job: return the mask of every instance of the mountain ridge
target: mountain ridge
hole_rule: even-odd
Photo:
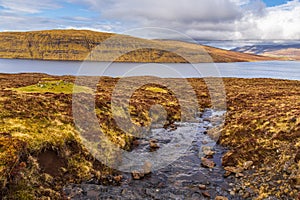
[[[104,61],[127,62],[181,63],[191,62],[195,63],[199,62],[242,62],[257,61],[274,60],[274,58],[229,51],[212,47],[178,41],[162,40],[150,40],[112,33],[98,32],[87,30],[51,30],[41,31],[19,32],[0,32],[0,58],[28,59],[49,60],[78,61],[88,60],[89,61]]]
[[[232,49],[230,50],[243,53],[247,53],[265,56],[277,58],[281,58],[289,60],[300,60],[300,44],[265,44],[261,45],[249,45]]]

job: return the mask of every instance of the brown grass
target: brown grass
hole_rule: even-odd
[[[112,171],[99,163],[86,150],[81,144],[77,131],[74,126],[72,112],[72,95],[62,93],[58,94],[50,92],[36,93],[25,93],[7,89],[34,85],[44,80],[62,80],[67,83],[74,81],[74,77],[56,77],[40,74],[2,75],[0,77],[0,100],[1,104],[0,125],[0,153],[1,165],[0,178],[3,196],[18,198],[32,198],[53,197],[62,198],[61,187],[68,183],[77,183],[95,177],[103,181],[99,174],[112,173]],[[241,189],[245,192],[249,190],[254,191],[251,197],[261,199],[271,196],[280,199],[295,199],[298,195],[300,160],[299,152],[300,142],[300,100],[299,81],[263,79],[248,79],[226,78],[224,80],[228,108],[226,116],[226,122],[219,142],[223,145],[229,147],[230,151],[224,155],[223,162],[224,166],[240,166],[246,161],[254,161],[254,168],[250,171],[245,173],[245,177],[237,181],[242,184]],[[160,104],[166,108],[168,115],[168,121],[166,126],[175,121],[180,119],[180,107],[173,93],[166,88],[151,84],[139,88],[131,97],[126,93],[120,96],[120,102],[124,98],[131,98],[130,105],[131,116],[134,123],[141,125],[147,125],[150,119],[148,111],[151,105]],[[95,109],[96,114],[105,134],[115,143],[124,149],[129,149],[133,138],[119,129],[112,116],[110,105],[112,93],[119,79],[114,78],[102,77],[97,86]],[[211,106],[208,90],[203,79],[189,79],[189,83],[193,86],[199,102],[199,111]],[[54,172],[42,168],[44,161],[39,160],[40,155],[47,155],[59,161],[57,165],[62,169]],[[178,87],[179,79],[172,79],[171,83]],[[150,81],[152,77],[147,77]],[[37,187],[27,187],[33,185]]]
[[[49,60],[57,60],[80,61],[86,60],[97,61],[135,62],[177,63],[194,62],[233,62],[271,60],[271,58],[223,50],[215,48],[182,42],[174,41],[162,41],[141,39],[124,35],[120,35],[111,33],[105,33],[82,30],[51,30],[47,31],[19,32],[0,32],[0,58],[36,59]]]

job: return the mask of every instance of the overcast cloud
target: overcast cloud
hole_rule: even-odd
[[[300,4],[299,0],[294,0],[282,5],[267,8],[261,0],[172,0],[161,0],[157,1],[149,0],[71,0],[64,1],[56,0],[36,0],[26,1],[16,0],[12,1],[0,0],[0,30],[31,30],[59,28],[85,28],[102,31],[122,32],[133,28],[148,27],[157,27],[173,29],[188,35],[195,39],[227,40],[246,39],[285,39],[300,40]],[[66,13],[65,16],[55,17],[39,14],[50,10],[51,12],[64,7],[66,2],[71,5],[81,6],[94,16],[85,16],[81,13],[75,14]]]

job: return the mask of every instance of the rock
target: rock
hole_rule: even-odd
[[[215,200],[228,200],[228,198],[223,196],[217,196],[216,195]]]
[[[206,190],[206,185],[200,184],[199,187],[200,190]]]
[[[159,148],[159,144],[157,143],[158,141],[154,139],[153,139],[149,141],[150,148],[155,149]]]
[[[150,143],[150,148],[154,148],[153,149],[159,148],[159,145],[156,143]]]
[[[214,127],[210,129],[207,131],[207,133],[210,137],[212,139],[216,142],[218,141],[221,134],[220,128],[218,127]]]
[[[139,180],[144,177],[145,174],[142,172],[140,172],[136,170],[134,170],[133,172],[132,170],[132,175],[133,179],[138,180]]]
[[[222,158],[222,166],[233,166],[237,165],[237,161],[238,160],[235,158],[239,156],[235,153],[237,152],[231,151],[229,151],[225,153]]]
[[[239,196],[243,196],[244,194],[243,190],[239,190],[238,194]]]
[[[242,177],[245,176],[241,173],[236,173],[236,176],[235,174],[236,178]]]
[[[212,156],[216,153],[213,151],[208,151],[203,153],[205,154],[205,155],[209,157],[214,157]]]
[[[212,196],[207,192],[202,192],[202,195],[205,197],[210,198]]]
[[[202,121],[211,122],[211,119],[207,117],[202,119],[204,120]]]
[[[117,175],[119,176],[114,176],[113,178],[116,182],[120,182],[122,180],[123,176],[121,175]]]
[[[146,175],[151,173],[152,167],[152,163],[148,161],[146,161],[143,166],[144,174]]]
[[[244,169],[240,167],[234,167],[228,166],[224,168],[225,170],[236,174],[243,172]]]
[[[155,139],[150,139],[149,142],[152,143],[157,143],[159,141]]]
[[[177,128],[178,127],[174,124],[172,124],[171,123],[170,128],[171,131],[175,131]]]
[[[250,197],[250,193],[248,192],[246,192],[243,196],[244,199],[246,199]]]
[[[202,148],[202,152],[203,152],[205,156],[212,156],[216,153],[210,149],[212,148],[208,146],[207,146],[203,146]]]
[[[158,188],[161,188],[165,187],[165,183],[162,182],[157,185]]]
[[[243,163],[243,168],[246,170],[250,168],[253,164],[253,161],[245,161],[247,162]]]
[[[202,157],[201,160],[202,163],[201,164],[202,166],[210,168],[214,168],[216,164],[212,161],[211,161],[206,158]]]
[[[202,140],[202,144],[204,144],[204,145],[209,143],[207,142],[209,141],[204,140],[203,142]]]
[[[139,140],[133,140],[133,143],[132,141],[133,146],[137,146],[141,143],[140,142]]]
[[[224,177],[227,177],[231,175],[232,173],[229,171],[227,171],[224,173]]]

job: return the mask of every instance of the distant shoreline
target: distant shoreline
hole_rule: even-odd
[[[147,63],[152,64],[150,63],[159,64],[196,64],[215,63],[239,63],[264,62],[270,62],[279,61],[288,62],[292,61],[299,62],[298,60],[288,60],[284,59],[280,60],[276,59],[272,60],[262,60],[244,61],[226,62],[199,62],[195,63],[183,62],[146,62],[141,61],[137,62],[127,61],[103,61],[85,60],[65,60],[47,59],[41,59],[23,58],[12,58],[0,57],[0,61],[1,59],[10,60],[16,60],[35,61],[43,61],[48,62],[46,61],[55,62],[86,62],[95,63],[99,62],[110,63],[138,63],[145,64]]]

